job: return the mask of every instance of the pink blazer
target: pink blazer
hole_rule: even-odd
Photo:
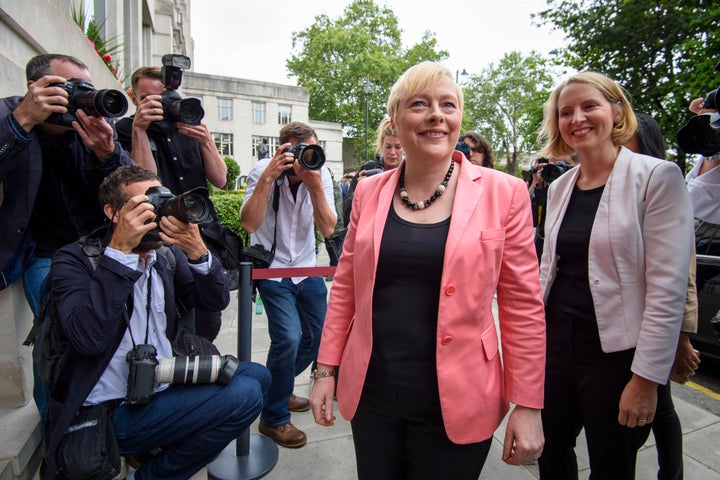
[[[521,180],[501,172],[472,165],[457,151],[452,154],[460,169],[445,252],[439,299],[436,351],[437,372],[442,413],[447,434],[454,443],[463,444],[482,441],[490,437],[499,425],[509,408],[508,402],[534,408],[542,408],[545,358],[545,331],[544,312],[539,283],[538,262],[533,243],[531,211],[527,189]],[[372,299],[380,243],[391,201],[397,190],[399,169],[362,180],[356,189],[349,228],[331,292],[318,359],[320,363],[341,366],[337,394],[340,413],[348,419],[355,416],[372,350]],[[497,293],[498,302],[500,343],[492,311],[493,296]]]

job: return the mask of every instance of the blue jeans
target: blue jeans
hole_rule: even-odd
[[[272,427],[287,424],[290,420],[288,401],[293,391],[295,377],[306,369],[316,358],[325,315],[327,307],[327,289],[322,277],[309,277],[296,285],[288,277],[279,282],[272,280],[260,280],[257,286],[267,313],[269,334],[271,341],[266,364],[272,376],[272,383],[261,416],[261,422]]]
[[[156,395],[149,404],[141,406],[120,405],[113,413],[113,425],[122,455],[137,455],[157,449],[163,450],[135,472],[135,479],[187,479],[213,460],[231,441],[239,437],[259,415],[263,404],[264,396],[270,386],[270,375],[264,366],[250,362],[241,362],[230,384],[225,386],[213,384],[193,385],[174,385]]]

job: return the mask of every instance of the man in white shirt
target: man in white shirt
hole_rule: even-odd
[[[245,198],[240,214],[244,230],[251,234],[251,244],[261,244],[267,251],[274,251],[274,258],[269,268],[316,267],[316,248],[313,222],[324,237],[332,235],[336,221],[332,180],[326,168],[308,169],[297,159],[303,154],[297,151],[305,145],[317,145],[317,135],[309,125],[293,121],[280,130],[280,146],[273,157],[260,160],[248,174]],[[310,408],[309,400],[293,395],[294,379],[316,359],[327,303],[327,290],[323,277],[296,277],[258,280],[257,287],[266,309],[271,342],[266,365],[272,376],[272,383],[261,415],[259,430],[280,445],[292,448],[302,447],[306,442],[306,434],[290,423],[290,411],[305,411]],[[273,204],[276,194],[278,198],[276,211]]]

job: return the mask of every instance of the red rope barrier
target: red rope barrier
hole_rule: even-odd
[[[306,277],[315,276],[332,276],[335,274],[336,266],[325,266],[323,267],[304,267],[282,268],[254,269],[252,271],[252,280],[257,280],[275,278]]]

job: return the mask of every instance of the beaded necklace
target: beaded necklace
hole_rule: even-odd
[[[452,175],[454,168],[454,160],[451,159],[449,168],[441,184],[436,189],[432,196],[426,200],[417,202],[410,202],[408,196],[405,185],[404,177],[405,171],[405,164],[403,164],[399,180],[399,188],[401,200],[410,208],[414,210],[420,210],[426,208],[440,196],[443,194]]]

